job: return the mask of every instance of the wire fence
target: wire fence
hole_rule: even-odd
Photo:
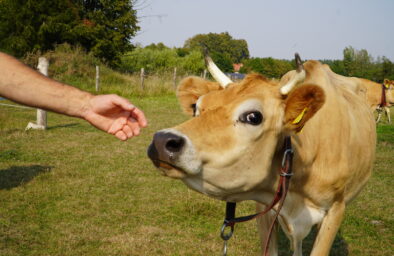
[[[34,110],[36,108],[33,108],[25,106],[14,104],[12,104],[0,103],[0,106],[3,106],[12,107],[26,109],[30,109]],[[0,99],[0,100],[4,100],[5,99]]]

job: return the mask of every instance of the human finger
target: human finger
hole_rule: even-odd
[[[133,137],[133,135],[134,135],[132,130],[130,126],[126,124],[123,128],[122,130],[127,136],[129,138]]]
[[[135,107],[131,113],[131,115],[134,119],[138,121],[139,125],[142,127],[146,127],[147,125],[147,120],[143,112],[139,109]]]
[[[108,131],[108,133],[112,134],[116,134],[116,132],[120,131],[127,122],[127,121],[126,117],[122,117],[118,118],[113,122]]]
[[[115,94],[114,94],[110,96],[112,96],[112,102],[113,104],[118,106],[127,111],[133,111],[135,108],[136,107],[132,104],[126,99]]]
[[[117,138],[124,141],[127,140],[127,136],[122,130],[117,132],[116,131],[115,135]]]
[[[140,126],[138,122],[133,118],[129,118],[127,124],[131,129],[132,130],[134,135],[136,135],[136,136],[140,134]]]

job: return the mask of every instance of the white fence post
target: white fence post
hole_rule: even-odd
[[[26,130],[31,129],[36,129],[45,130],[47,127],[47,112],[41,109],[37,109],[37,122],[36,124],[31,122],[29,122],[26,128]],[[45,57],[40,57],[39,60],[37,68],[38,68],[39,72],[46,76],[48,76],[48,72],[49,62]]]
[[[100,87],[100,78],[99,71],[99,67],[100,66],[96,65],[96,92],[98,92]]]
[[[140,76],[141,82],[141,89],[144,90],[144,83],[145,73],[144,68],[141,68],[141,72]]]

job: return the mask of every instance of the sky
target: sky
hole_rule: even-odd
[[[303,59],[343,59],[343,48],[350,46],[358,50],[365,49],[375,58],[385,56],[394,62],[394,0],[245,0],[241,1],[229,0],[139,0],[136,7],[141,29],[132,41],[143,46],[161,42],[170,47],[182,47],[185,41],[197,34],[217,33],[228,32],[235,39],[245,39],[248,43],[249,50],[251,57],[271,57],[281,59],[292,59],[295,52],[299,53]]]

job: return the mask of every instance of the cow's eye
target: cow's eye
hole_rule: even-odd
[[[245,123],[253,125],[257,125],[261,124],[262,120],[263,120],[263,116],[262,116],[261,112],[257,111],[250,111],[252,112],[247,112],[242,114],[239,119],[239,121]]]

